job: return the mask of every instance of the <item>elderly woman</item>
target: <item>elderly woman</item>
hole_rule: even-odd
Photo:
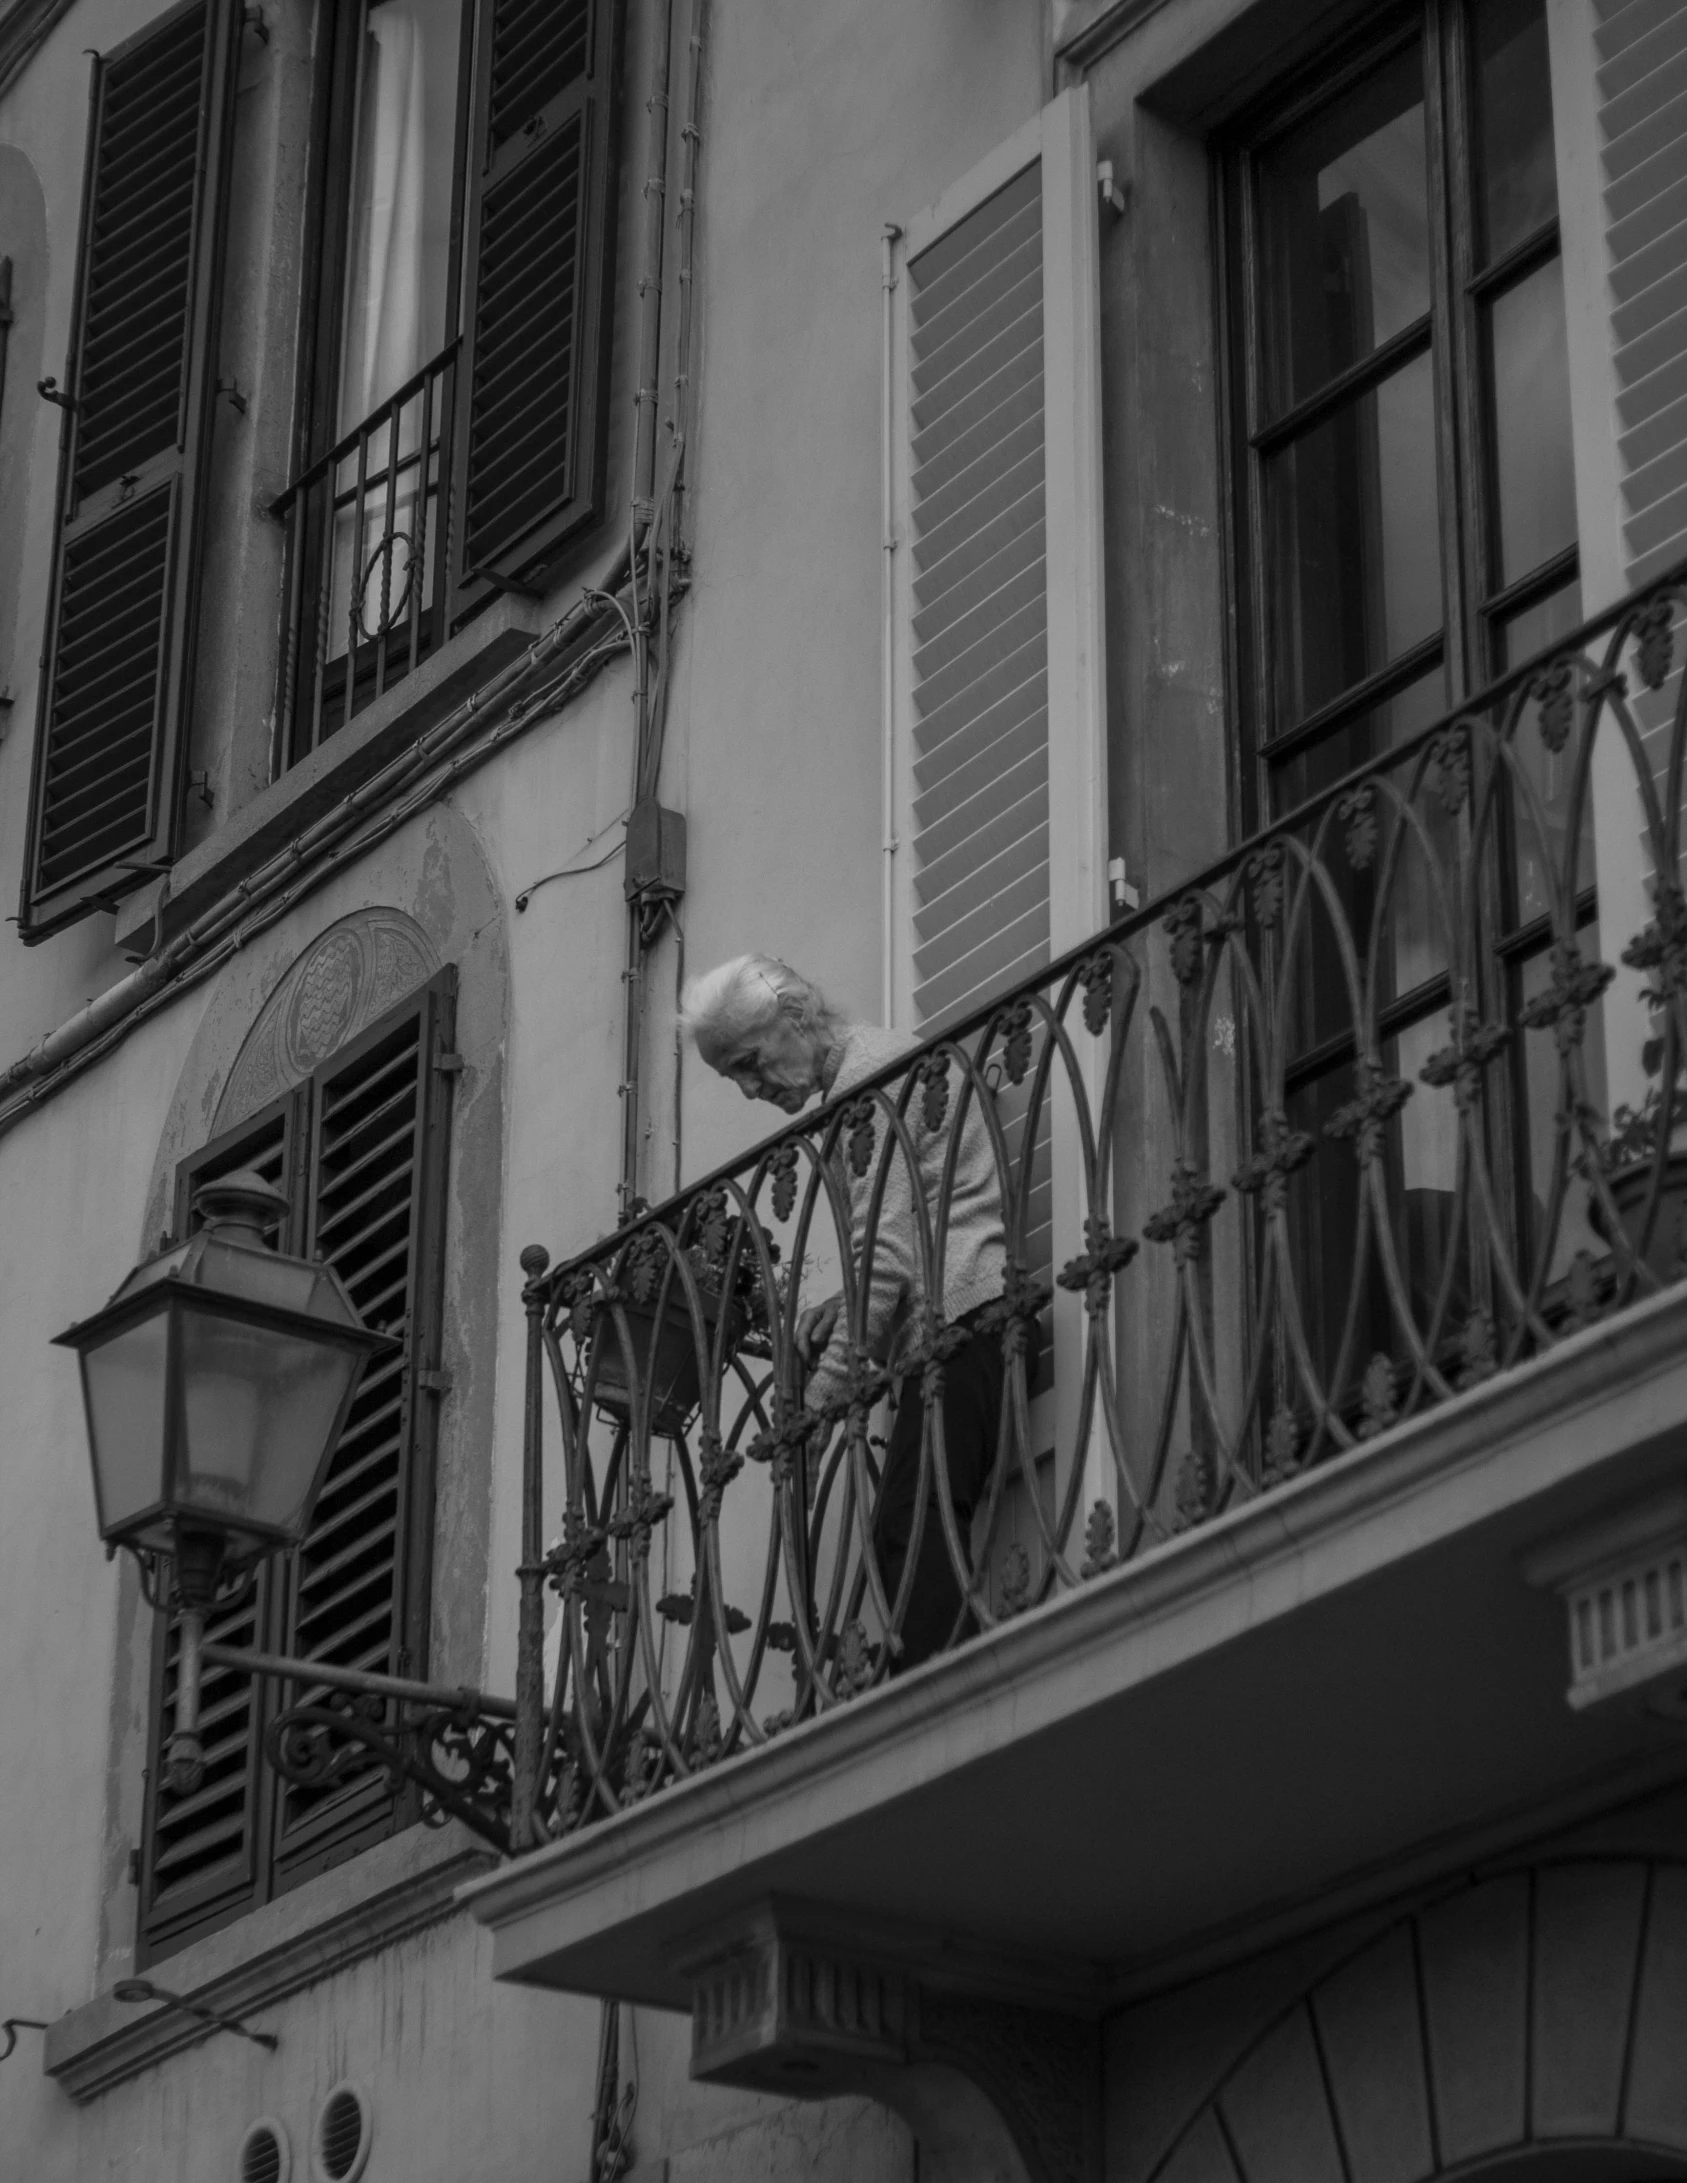
[[[687,985],[680,1012],[703,1060],[750,1099],[764,1100],[794,1116],[812,1099],[845,1095],[918,1043],[903,1034],[846,1019],[801,975],[775,958],[746,954],[723,964]],[[978,1320],[1004,1290],[1005,1252],[997,1169],[987,1130],[974,1100],[960,1128],[944,1249],[944,1317],[967,1337],[946,1365],[942,1403],[949,1486],[963,1543],[995,1462],[1001,1421],[1003,1364],[1000,1340]],[[908,1162],[899,1152],[890,1150],[865,1317],[868,1346],[875,1359],[894,1368],[923,1298]],[[919,1489],[922,1411],[918,1379],[908,1378],[897,1402],[873,1531],[888,1597],[895,1600],[912,1538]],[[934,1482],[929,1489],[915,1573],[901,1634],[905,1667],[944,1647],[961,1618],[962,1592],[949,1558]],[[849,1333],[838,1296],[802,1311],[796,1330],[797,1351],[807,1370],[805,1403],[819,1410],[847,1386]],[[911,1132],[919,1150],[921,1195],[934,1216],[953,1128],[925,1131],[915,1105]],[[852,1244],[859,1264],[877,1160],[864,1178],[851,1177]]]

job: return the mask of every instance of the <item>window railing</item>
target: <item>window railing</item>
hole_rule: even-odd
[[[451,448],[458,342],[454,341],[296,479],[271,507],[287,529],[286,613],[280,710],[282,767],[296,763],[418,664],[443,638],[448,565]]]

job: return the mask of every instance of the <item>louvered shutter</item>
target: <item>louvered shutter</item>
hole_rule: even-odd
[[[910,744],[903,833],[912,851],[906,987],[911,1028],[928,1030],[970,1010],[1094,928],[1104,915],[1104,755],[1101,680],[1096,229],[1086,90],[1067,92],[908,227],[904,253],[906,383],[902,459],[901,686],[908,699]]]
[[[1630,583],[1638,583],[1687,551],[1687,11],[1675,0],[1599,0],[1596,44],[1622,478],[1625,556]]]
[[[235,0],[191,0],[94,66],[88,159],[61,453],[57,538],[44,661],[20,931],[31,940],[120,895],[175,852],[191,676],[200,508],[216,367],[218,273],[240,17]]]
[[[202,1674],[202,1721],[206,1755],[205,1780],[191,1797],[174,1796],[159,1782],[159,1756],[172,1727],[180,1632],[174,1620],[156,1619],[139,1931],[143,1953],[151,1958],[252,1906],[261,1896],[266,1865],[268,1812],[261,1788],[259,1717],[263,1686],[233,1671],[206,1664]],[[302,1180],[301,1141],[302,1094],[290,1094],[182,1164],[178,1177],[176,1234],[190,1232],[192,1195],[200,1185],[240,1168],[252,1167],[296,1202]],[[210,1620],[206,1635],[230,1647],[255,1647],[270,1621],[271,1576],[265,1572],[252,1597]],[[298,1222],[296,1215],[272,1240],[291,1249]]]
[[[620,0],[479,0],[475,124],[472,132],[465,260],[470,272],[457,434],[456,570],[470,605],[485,594],[486,577],[537,586],[559,545],[601,511],[606,443],[610,287],[614,249]]]
[[[402,1351],[369,1367],[328,1471],[306,1540],[294,1561],[283,1648],[294,1655],[382,1673],[425,1674],[433,1508],[432,1459],[437,1393],[422,1383],[438,1366],[447,1122],[447,1078],[437,1065],[450,1040],[454,983],[448,971],[322,1066],[313,1080],[306,1250],[337,1270],[367,1324],[403,1338]],[[376,1768],[349,1787],[327,1795],[281,1786],[276,1823],[276,1886],[304,1877],[412,1816]]]
[[[1101,571],[1099,278],[1096,188],[1087,85],[1062,94],[908,226],[903,243],[894,409],[903,422],[895,444],[897,575],[896,729],[904,723],[899,833],[912,858],[899,892],[905,930],[896,1015],[924,1033],[964,1016],[1105,924],[1106,790]],[[1082,1249],[1084,1208],[1075,1113],[1057,1084],[1034,1149],[1021,1253],[1041,1276]],[[1042,1377],[1062,1403],[1083,1377],[1057,1360],[1082,1342],[1081,1311],[1060,1292]],[[997,1104],[1017,1161],[1027,1092],[1003,1085]],[[1078,1064],[1090,1070],[1099,1049],[1083,1043]],[[1049,1423],[1068,1448],[1075,1433]]]

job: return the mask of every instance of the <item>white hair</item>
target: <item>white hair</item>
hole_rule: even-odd
[[[785,1015],[804,1029],[836,1029],[843,1019],[813,983],[778,959],[756,953],[737,956],[688,981],[680,997],[679,1022],[701,1047],[705,1042],[718,1048],[734,1045],[766,1028],[778,1015]]]

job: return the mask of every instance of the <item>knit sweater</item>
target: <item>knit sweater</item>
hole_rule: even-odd
[[[943,1313],[949,1321],[1003,1294],[1006,1260],[1000,1191],[994,1151],[975,1094],[968,1104],[955,1163],[943,1249]],[[894,1364],[923,1300],[918,1235],[907,1160],[899,1148],[891,1151],[876,1234],[866,1325],[868,1349],[876,1361]],[[872,1025],[848,1025],[825,1096],[839,1098],[919,1043],[907,1035]],[[917,1091],[907,1110],[906,1125],[918,1153],[921,1195],[934,1230],[944,1168],[953,1135],[962,1079],[952,1062],[945,1124],[935,1131],[925,1128],[923,1092]],[[856,1177],[847,1165],[847,1130],[838,1142],[849,1187],[853,1252],[858,1273],[870,1198],[886,1154],[886,1120],[881,1110],[875,1113],[874,1156],[864,1177]],[[841,1394],[848,1383],[850,1330],[841,1309],[829,1342],[810,1375],[804,1399],[814,1409]],[[900,1095],[903,1079],[894,1079],[883,1089],[893,1105]]]

